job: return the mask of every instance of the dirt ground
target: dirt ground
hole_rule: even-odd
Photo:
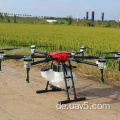
[[[80,77],[78,77],[76,82],[75,83],[77,95],[77,97],[86,97],[87,100],[70,103],[65,106],[66,105],[58,105],[58,101],[66,100],[66,93],[63,91],[55,92],[51,92],[39,94],[35,94],[37,90],[41,90],[45,88],[46,82],[41,76],[40,72],[41,71],[34,68],[31,68],[30,73],[30,82],[28,85],[26,82],[26,71],[24,68],[18,67],[14,65],[3,63],[2,66],[2,70],[0,73],[0,120],[64,120],[108,120],[120,120],[120,88],[111,85],[103,84],[99,84],[101,83],[86,78]],[[68,91],[70,91],[70,96],[72,100],[73,98],[73,93],[72,88]],[[108,105],[108,108],[104,109],[103,105]],[[83,105],[84,105],[83,109],[78,106]],[[87,109],[89,105],[90,107],[91,108]],[[94,105],[94,110],[93,107],[93,103]]]

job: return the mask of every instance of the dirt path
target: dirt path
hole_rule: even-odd
[[[57,103],[62,100],[66,100],[66,94],[64,91],[54,92],[50,92],[42,94],[36,94],[36,90],[40,90],[45,88],[46,81],[42,78],[40,74],[40,70],[32,69],[30,71],[30,82],[28,85],[25,81],[26,77],[26,70],[22,68],[18,68],[15,66],[8,64],[5,63],[4,67],[2,64],[2,70],[0,73],[0,120],[64,120],[108,120],[106,119],[113,120],[120,120],[120,88],[104,84],[102,86],[101,84],[91,80],[89,80],[85,78],[77,78],[77,80],[75,83],[78,98],[79,97],[86,97],[87,99],[86,101],[76,102],[68,104],[66,109],[60,109],[60,107]],[[88,104],[91,108],[93,104],[96,104],[95,108],[99,103],[99,109],[88,109],[87,110]],[[103,109],[100,110],[100,106],[104,104],[108,104],[109,105],[107,110]],[[72,100],[73,98],[73,94],[72,89],[70,89],[70,94]],[[84,109],[80,109],[79,105],[80,103],[80,105],[85,104]],[[75,109],[71,109],[69,108],[73,108],[74,105]],[[63,108],[66,106],[62,106]],[[87,103],[84,102],[89,102]],[[109,108],[110,105],[110,110]],[[56,107],[57,104],[57,108]]]

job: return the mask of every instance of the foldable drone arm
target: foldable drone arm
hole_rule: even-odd
[[[119,59],[120,57],[103,57],[91,56],[74,56],[74,58],[85,59],[99,59],[103,58],[108,60],[112,60]]]
[[[94,66],[98,67],[98,64],[92,62],[81,60],[77,59],[72,60],[78,63],[81,63]]]
[[[42,63],[47,62],[54,60],[57,60],[57,57],[52,57],[54,58],[47,58],[44,60],[39,61],[31,63],[31,66],[34,65]]]
[[[42,52],[35,50],[34,53],[42,54],[47,55],[49,54],[46,52]]]
[[[93,56],[74,56],[74,58],[87,59],[99,59],[99,57]]]
[[[46,58],[46,56],[44,54],[43,56],[39,55],[34,55],[30,57],[35,58]]]
[[[32,56],[28,55],[30,56],[22,55],[6,55],[3,57],[7,59],[8,57],[8,59],[11,58],[23,58],[27,57],[38,58],[46,58],[46,56],[44,54],[43,56],[39,55],[30,55]]]
[[[70,54],[72,54],[74,56],[78,54],[82,54],[84,52],[74,52]]]

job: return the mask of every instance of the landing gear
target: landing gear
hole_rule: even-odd
[[[67,100],[63,101],[60,101],[57,103],[61,104],[65,104],[77,101],[82,101],[87,99],[85,97],[79,98],[77,98],[76,93],[74,82],[73,78],[72,67],[70,62],[70,60],[68,65],[64,63],[66,62],[64,61],[63,61],[60,63],[59,61],[58,66],[54,66],[53,62],[52,61],[51,67],[53,70],[54,71],[55,69],[55,72],[63,72],[64,79],[65,85],[65,90],[67,94]],[[50,84],[48,80],[46,86],[45,90],[36,91],[36,93],[41,93],[50,92],[56,91],[60,91],[64,90],[62,89]],[[67,81],[70,80],[72,81],[72,87],[74,94],[74,99],[72,100],[70,100],[69,93],[69,91],[68,91],[70,87],[69,85],[68,87]],[[42,68],[41,71],[45,71],[49,70],[49,68]],[[48,86],[50,85],[51,90],[48,90]],[[69,76],[68,74],[69,71]]]

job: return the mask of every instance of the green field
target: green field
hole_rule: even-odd
[[[94,27],[96,28],[88,27],[73,26],[47,25],[42,25],[34,24],[36,25],[30,24],[14,24],[8,23],[10,24],[4,23],[0,23],[0,45],[7,45],[7,46],[15,44],[16,45],[22,44],[26,44],[45,45],[52,45],[56,47],[52,48],[49,49],[54,50],[63,50],[70,51],[74,50],[77,51],[79,50],[79,46],[77,45],[83,45],[88,46],[93,48],[92,52],[97,55],[102,52],[113,51],[120,51],[120,29],[118,28],[100,28]]]
[[[116,51],[120,51],[120,29],[118,28],[107,28],[87,27],[74,26],[60,25],[46,25],[32,24],[4,23],[0,23],[0,44],[1,48],[4,48],[5,46],[16,45],[29,45],[33,44],[38,45],[51,45],[56,47],[50,48],[41,48],[41,50],[46,51],[57,51],[59,50],[72,52],[70,51],[79,51],[80,47],[79,45],[84,45],[92,48],[92,53],[88,51],[86,51],[90,54],[95,55],[102,55],[101,53],[105,52]],[[120,77],[117,74],[117,79],[120,80]],[[113,64],[112,66],[114,65],[111,61],[110,64]],[[117,72],[116,70],[115,68],[115,72]],[[116,68],[118,67],[117,65]]]

